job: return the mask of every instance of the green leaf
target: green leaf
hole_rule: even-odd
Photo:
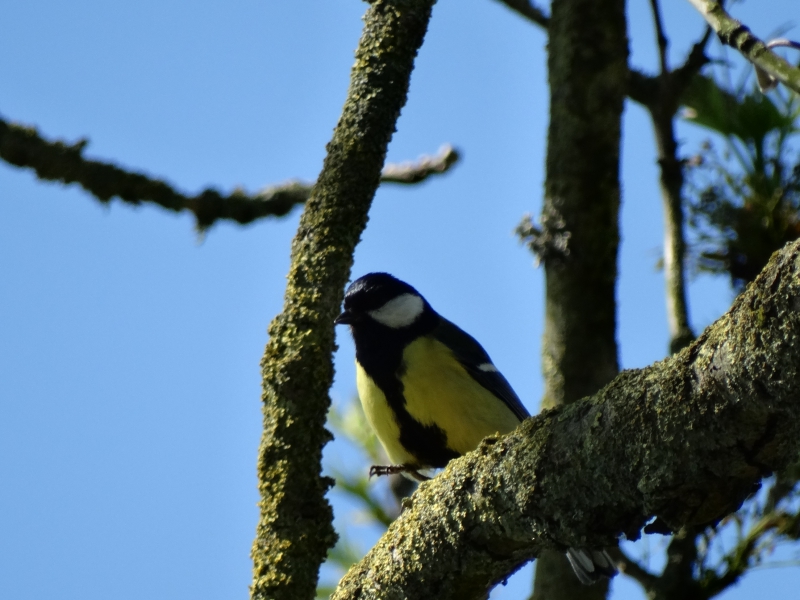
[[[739,96],[723,89],[710,77],[698,75],[693,80],[681,99],[681,104],[687,108],[685,119],[727,137],[733,137],[748,145],[754,145],[760,149],[767,135],[774,132],[783,132],[785,136],[795,131],[793,115],[780,110],[770,98],[755,90]]]

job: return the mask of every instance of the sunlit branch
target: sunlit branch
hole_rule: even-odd
[[[758,66],[755,67],[759,87],[763,93],[764,92],[774,89],[777,85],[777,80],[768,73]],[[766,44],[767,48],[783,47],[787,47],[795,49],[800,49],[800,43],[791,40],[783,39],[775,39],[770,41]]]
[[[752,33],[747,27],[727,13],[720,2],[712,0],[688,0],[701,14],[708,23],[717,33],[722,43],[734,48],[765,74],[761,77],[768,76],[783,83],[795,92],[800,93],[800,69],[793,67],[786,61],[769,50],[766,44]]]
[[[381,176],[381,183],[412,184],[420,183],[433,176],[445,173],[460,159],[460,153],[450,145],[443,145],[435,156],[422,156],[417,161],[389,164],[384,167]]]

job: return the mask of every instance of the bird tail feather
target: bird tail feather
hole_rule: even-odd
[[[569,548],[566,554],[568,560],[579,580],[586,585],[590,585],[605,577],[610,578],[616,575],[618,571],[612,558],[605,550],[593,550],[578,548]]]

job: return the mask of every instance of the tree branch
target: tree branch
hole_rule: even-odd
[[[655,515],[674,530],[684,526],[700,526],[735,511],[765,475],[786,466],[800,450],[800,240],[777,252],[757,280],[735,300],[733,307],[690,346],[673,357],[645,369],[626,371],[593,397],[528,419],[507,437],[485,440],[478,450],[452,462],[441,476],[423,484],[406,504],[403,513],[373,550],[342,579],[334,599],[423,597],[434,588],[441,599],[476,596],[546,548],[610,545],[620,533],[634,539],[645,522]]]
[[[544,11],[536,6],[529,0],[496,0],[522,16],[545,29],[549,26],[549,18]]]
[[[174,212],[189,211],[194,214],[197,228],[204,231],[221,219],[246,224],[267,217],[281,217],[308,200],[313,184],[295,181],[269,187],[255,194],[248,194],[238,189],[226,196],[211,187],[194,196],[188,196],[176,190],[163,180],[151,178],[141,173],[127,171],[112,163],[90,160],[82,157],[88,141],[84,139],[72,144],[44,139],[35,128],[23,126],[0,119],[0,158],[15,166],[34,169],[38,178],[67,184],[76,183],[103,203],[108,203],[114,196],[132,205],[152,203]],[[458,151],[446,144],[435,156],[424,156],[418,161],[386,166],[380,182],[386,183],[405,184],[419,183],[433,176],[447,172],[459,159]]]
[[[766,44],[753,34],[747,27],[727,13],[720,2],[713,0],[687,0],[700,12],[703,17],[716,32],[721,42],[736,49],[749,61],[759,69],[773,78],[783,83],[795,92],[800,94],[800,69],[792,66],[780,57],[769,50]]]
[[[261,513],[252,550],[253,568],[252,600],[301,600],[314,598],[319,568],[337,538],[332,525],[332,510],[324,495],[334,481],[321,475],[322,448],[332,438],[325,425],[333,376],[332,354],[335,348],[334,319],[342,302],[345,283],[349,278],[355,248],[367,222],[369,208],[377,188],[388,145],[405,102],[415,58],[426,31],[434,0],[374,0],[367,10],[346,101],[328,149],[321,173],[305,206],[293,244],[283,311],[273,320],[269,328],[270,337],[262,362],[264,427],[257,466]]]
[[[658,576],[645,569],[635,560],[629,556],[619,548],[613,548],[608,551],[616,562],[621,572],[630,577],[640,584],[643,589],[648,592],[656,586],[658,582]]]
[[[678,146],[674,129],[674,117],[679,107],[681,98],[697,73],[709,61],[704,51],[712,30],[708,27],[704,35],[693,47],[683,64],[674,71],[666,69],[666,42],[658,11],[658,5],[653,1],[656,34],[661,55],[662,71],[655,78],[631,69],[628,79],[628,96],[643,105],[649,112],[653,126],[656,142],[660,175],[659,181],[665,224],[664,249],[664,265],[667,311],[670,335],[669,353],[676,352],[695,339],[689,321],[685,279],[685,245],[682,190],[684,181],[683,164],[678,155]]]
[[[460,153],[450,145],[444,145],[439,150],[435,156],[422,156],[415,162],[406,162],[386,165],[382,171],[381,178],[381,183],[407,184],[415,184],[420,183],[433,176],[445,173],[460,159]]]
[[[651,10],[653,14],[654,24],[656,31],[656,36],[659,53],[659,57],[661,72],[665,73],[669,72],[667,56],[668,42],[664,30],[659,7],[658,0],[650,0]]]

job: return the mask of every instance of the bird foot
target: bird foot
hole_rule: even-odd
[[[374,465],[370,467],[369,473],[369,477],[386,475],[403,474],[409,476],[418,481],[426,481],[431,478],[419,473],[418,468],[410,465],[387,465],[383,466],[379,465]]]

